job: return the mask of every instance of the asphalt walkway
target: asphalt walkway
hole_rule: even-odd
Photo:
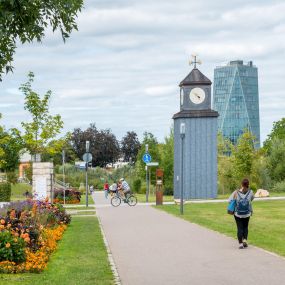
[[[143,207],[139,206],[131,207],[127,206],[111,207],[103,207],[111,202],[105,199],[102,193],[95,192],[93,195],[96,206],[103,206],[97,208],[97,214],[100,220],[123,285],[182,285],[186,284],[197,285],[266,285],[285,284],[285,259],[251,246],[247,249],[239,250],[236,240],[173,216],[150,206]]]

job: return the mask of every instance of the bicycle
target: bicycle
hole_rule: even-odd
[[[117,207],[121,204],[122,200],[130,206],[135,206],[137,203],[137,199],[134,195],[130,193],[126,193],[125,196],[125,198],[117,191],[113,197],[111,198],[111,202],[112,206]]]

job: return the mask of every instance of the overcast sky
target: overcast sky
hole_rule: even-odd
[[[65,123],[64,133],[78,127],[85,128],[92,122],[100,129],[110,128],[119,140],[128,131],[135,130],[141,138],[144,131],[150,131],[161,141],[169,133],[173,114],[179,111],[179,82],[190,72],[191,68],[188,63],[191,53],[197,52],[203,63],[199,68],[205,75],[213,81],[213,71],[215,67],[231,60],[240,59],[247,61],[251,60],[258,67],[259,81],[261,142],[271,130],[273,122],[284,117],[285,103],[284,97],[285,61],[285,1],[267,1],[189,0],[88,0],[78,19],[79,32],[72,32],[70,39],[64,44],[59,34],[48,33],[42,44],[29,44],[18,47],[14,62],[15,72],[6,76],[0,84],[0,111],[3,117],[1,121],[7,128],[20,126],[20,122],[29,118],[23,108],[23,95],[18,91],[18,87],[27,80],[27,71],[33,71],[36,76],[33,88],[42,94],[51,89],[53,93],[51,103],[51,112],[55,114],[60,113]]]

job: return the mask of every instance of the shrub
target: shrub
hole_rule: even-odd
[[[18,263],[25,261],[26,256],[25,251],[25,242],[23,238],[16,237],[11,234],[11,232],[5,230],[1,232],[0,233],[0,261],[2,261],[6,260]]]
[[[285,192],[285,180],[278,182],[273,186],[272,191],[277,192]]]
[[[141,184],[142,184],[140,179],[136,179],[135,181],[134,179],[133,186],[133,190],[132,188],[133,192],[138,193],[139,193],[139,192],[141,188]]]
[[[65,199],[66,203],[72,203],[70,204],[76,203],[80,203],[81,196],[81,192],[71,188],[65,190]],[[63,189],[56,189],[54,192],[54,202],[59,203],[63,203],[64,201],[64,193]]]
[[[5,202],[9,202],[11,198],[11,184],[9,183],[0,183],[0,203],[1,201]]]

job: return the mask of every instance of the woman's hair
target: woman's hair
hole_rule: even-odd
[[[249,186],[249,180],[246,178],[244,178],[241,183],[242,186],[246,188],[250,187]]]

